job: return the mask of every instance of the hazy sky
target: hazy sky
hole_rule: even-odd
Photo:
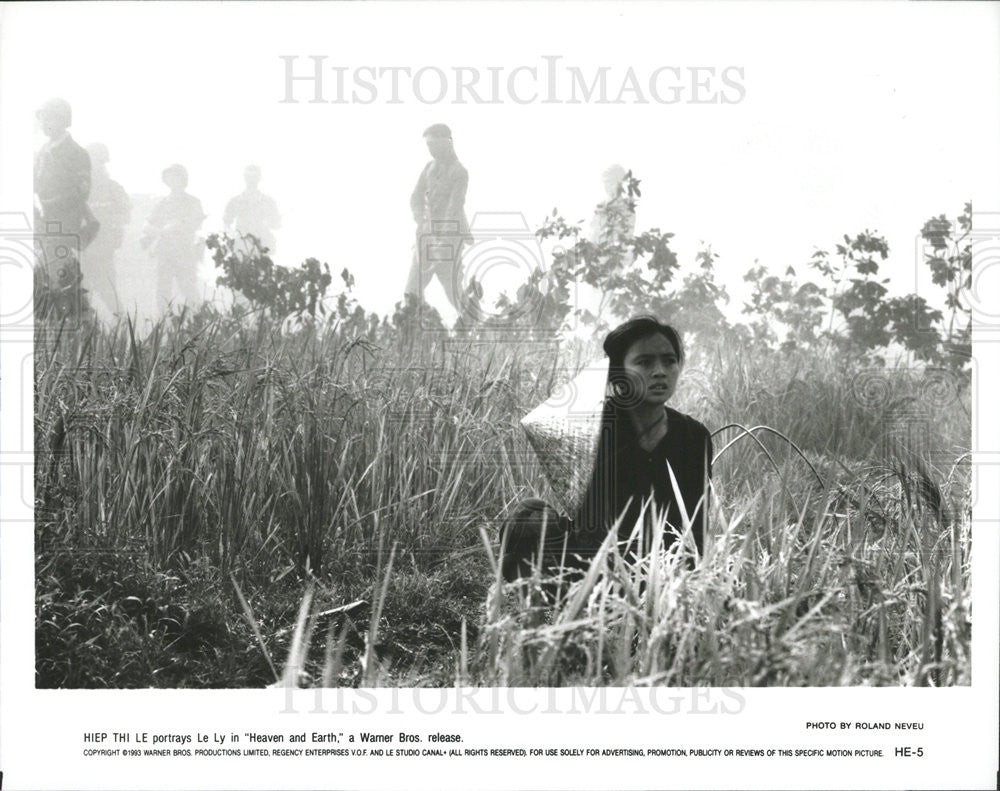
[[[814,249],[867,227],[887,235],[893,253],[891,275],[897,290],[914,289],[914,243],[923,221],[935,213],[956,214],[968,198],[996,211],[1000,192],[997,6],[942,4],[555,4],[382,4],[282,5],[200,4],[16,4],[3,7],[2,81],[4,207],[29,206],[31,153],[42,142],[34,128],[34,108],[48,96],[63,96],[74,104],[73,136],[83,145],[101,139],[111,148],[111,172],[131,193],[163,193],[158,174],[169,162],[184,162],[191,175],[190,188],[210,215],[204,230],[217,229],[226,200],[242,189],[241,170],[251,160],[264,168],[263,190],[276,198],[285,220],[278,242],[283,263],[297,263],[309,254],[353,271],[362,303],[384,312],[401,296],[413,242],[408,197],[427,155],[420,131],[439,120],[452,126],[458,155],[471,174],[466,211],[523,214],[532,231],[554,206],[571,219],[588,219],[602,194],[600,174],[612,162],[631,168],[643,181],[637,227],[672,231],[683,262],[689,265],[702,240],[712,243],[731,293],[742,295],[742,275],[755,259],[779,271],[804,264]],[[350,99],[355,71],[363,67],[425,69],[416,91],[403,72],[398,102],[392,102],[389,77]],[[311,71],[310,55],[324,55],[324,103],[310,103],[312,86],[295,82],[295,103],[285,103],[285,55],[294,57],[297,74]],[[500,74],[501,100],[493,104],[456,103],[455,70],[462,66],[480,76],[480,89]],[[603,66],[607,68],[608,102],[569,101],[573,67],[590,82]],[[650,97],[650,74],[678,85],[679,102],[662,104]],[[547,64],[557,64],[559,103],[545,102]],[[708,68],[708,91],[691,88],[693,67]],[[631,67],[644,103],[634,89],[614,103]],[[342,67],[347,101],[337,103],[335,67]],[[439,73],[449,81],[445,96],[437,102]],[[741,91],[720,81],[725,69]],[[717,103],[693,102],[714,95]]]

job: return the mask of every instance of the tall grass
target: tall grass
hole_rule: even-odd
[[[874,373],[837,360],[702,346],[690,360],[677,405],[709,425],[770,426],[794,442],[806,458],[769,430],[742,440],[734,428],[717,434],[712,538],[693,572],[679,544],[629,565],[609,543],[584,580],[565,580],[563,605],[539,610],[534,597],[486,598],[494,573],[480,530],[493,542],[497,522],[518,498],[548,493],[517,421],[578,367],[587,354],[512,340],[451,336],[384,324],[359,333],[336,325],[294,328],[203,312],[138,329],[130,323],[45,334],[36,343],[37,683],[47,686],[267,684],[276,681],[268,663],[289,657],[284,683],[448,683],[499,684],[591,683],[968,684],[970,542],[967,469],[960,459],[970,446],[967,384],[900,369]],[[129,634],[127,670],[102,668],[91,649]]]
[[[475,538],[474,526],[496,509],[497,496],[518,489],[516,455],[522,450],[514,418],[520,403],[543,397],[552,384],[534,373],[526,375],[513,349],[481,357],[433,341],[414,357],[398,357],[363,339],[345,339],[335,332],[288,334],[273,326],[250,329],[218,319],[201,326],[184,325],[172,330],[162,321],[141,339],[127,322],[105,331],[92,327],[81,336],[62,334],[50,344],[40,343],[36,359],[37,468],[43,513],[59,507],[76,524],[74,540],[118,546],[139,538],[155,564],[168,565],[182,553],[206,552],[225,572],[281,557],[319,574],[330,554],[366,552],[374,558],[377,519],[410,551],[456,547],[455,529],[465,529],[467,543]]]
[[[963,528],[949,531],[920,509],[902,515],[900,531],[888,531],[861,550],[856,534],[865,530],[861,513],[834,520],[829,501],[820,504],[814,517],[792,512],[770,492],[762,492],[735,512],[720,512],[703,560],[691,571],[684,539],[662,551],[663,521],[656,522],[651,553],[630,564],[609,539],[585,578],[571,583],[562,602],[539,624],[531,618],[532,598],[520,597],[505,609],[494,603],[487,625],[480,673],[483,683],[510,685],[615,684],[727,685],[968,684],[968,569]]]

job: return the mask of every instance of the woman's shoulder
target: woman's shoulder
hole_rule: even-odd
[[[691,432],[692,435],[698,437],[709,437],[710,433],[706,426],[692,416],[680,412],[670,407],[666,407],[668,418],[668,423],[681,426],[687,431]]]

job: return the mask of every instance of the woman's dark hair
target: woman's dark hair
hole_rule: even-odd
[[[602,348],[609,359],[609,367],[608,380],[611,392],[611,398],[617,406],[634,406],[640,395],[633,391],[633,385],[625,374],[624,361],[629,349],[635,342],[657,334],[662,335],[670,342],[677,356],[679,364],[684,362],[684,351],[680,335],[675,328],[650,315],[640,315],[629,320],[612,330],[605,338]]]
[[[683,362],[684,353],[680,336],[676,329],[669,325],[661,322],[656,318],[650,315],[642,315],[633,318],[613,329],[606,337],[603,344],[604,353],[608,356],[613,367],[622,367],[629,347],[636,341],[660,333],[670,341],[678,358],[678,362]]]

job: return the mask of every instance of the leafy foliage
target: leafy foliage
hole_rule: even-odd
[[[932,274],[932,281],[937,285],[946,289],[946,306],[949,312],[948,323],[944,335],[943,359],[952,368],[964,366],[971,357],[971,312],[962,305],[961,292],[970,290],[972,285],[972,203],[968,202],[957,220],[959,233],[955,237],[953,224],[943,215],[927,220],[921,231],[922,238],[929,243],[931,250],[924,256]]]
[[[582,223],[570,224],[555,209],[536,233],[540,240],[556,239],[561,245],[554,251],[548,278],[556,300],[561,302],[563,316],[569,313],[568,299],[570,283],[584,283],[600,291],[601,299],[595,315],[581,310],[578,317],[599,330],[608,327],[608,319],[632,312],[637,304],[647,305],[646,311],[656,312],[667,307],[671,294],[668,286],[679,266],[676,255],[670,248],[671,233],[661,232],[657,227],[636,235],[631,229],[640,192],[640,181],[628,171],[616,188],[616,197],[598,206],[598,215],[603,221],[595,239],[582,238]]]
[[[818,343],[826,305],[825,290],[809,281],[799,284],[795,279],[794,267],[787,268],[784,278],[774,275],[769,275],[763,265],[750,268],[743,279],[754,286],[749,303],[745,304],[743,312],[751,316],[750,328],[756,341],[771,347],[780,341],[780,348],[787,350],[814,346]],[[787,327],[787,337],[779,338],[777,329],[782,326]]]
[[[915,360],[959,369],[969,357],[970,317],[961,304],[960,293],[971,286],[971,203],[957,221],[962,235],[953,240],[953,225],[943,216],[927,221],[922,232],[933,252],[926,257],[933,283],[947,289],[946,303],[950,313],[947,327],[942,326],[944,315],[919,294],[889,296],[889,278],[881,274],[890,254],[888,242],[876,232],[867,229],[834,245],[834,254],[818,249],[807,263],[817,280],[799,279],[794,266],[788,266],[781,277],[756,264],[743,277],[754,289],[743,309],[747,323],[731,325],[722,309],[730,297],[715,277],[717,255],[706,245],[697,253],[694,270],[677,282],[680,264],[670,245],[674,234],[654,228],[640,233],[635,230],[635,212],[641,195],[640,182],[629,170],[618,185],[614,198],[598,205],[595,213],[596,231],[586,238],[582,222],[570,223],[554,208],[536,233],[540,241],[555,244],[548,269],[537,268],[511,298],[503,295],[498,306],[505,312],[497,324],[516,323],[517,316],[526,316],[550,332],[568,326],[570,318],[599,334],[613,324],[639,312],[663,316],[687,333],[700,337],[750,340],[789,352],[804,349],[824,350],[832,348],[847,357],[878,362],[892,349],[902,350]],[[578,283],[597,291],[600,300],[595,311],[572,305],[572,296]]]
[[[930,306],[926,298],[916,294],[889,296],[887,277],[879,277],[880,269],[889,256],[889,247],[884,238],[867,230],[853,237],[844,235],[843,242],[835,245],[836,256],[832,257],[826,250],[816,250],[808,266],[820,276],[820,283],[797,280],[794,267],[788,267],[784,278],[768,274],[764,267],[756,266],[747,272],[744,279],[753,285],[752,295],[743,312],[750,317],[749,327],[756,340],[790,351],[796,349],[820,349],[831,346],[847,357],[878,362],[893,345],[903,350],[919,361],[961,368],[966,362],[952,351],[964,336],[952,329],[960,304],[957,297],[949,297],[948,305],[954,305],[951,323],[946,333],[942,333],[943,312]],[[937,284],[957,283],[959,270],[970,259],[957,256],[950,263],[939,257],[932,266]],[[924,228],[938,244],[944,244],[951,225],[939,222]]]

